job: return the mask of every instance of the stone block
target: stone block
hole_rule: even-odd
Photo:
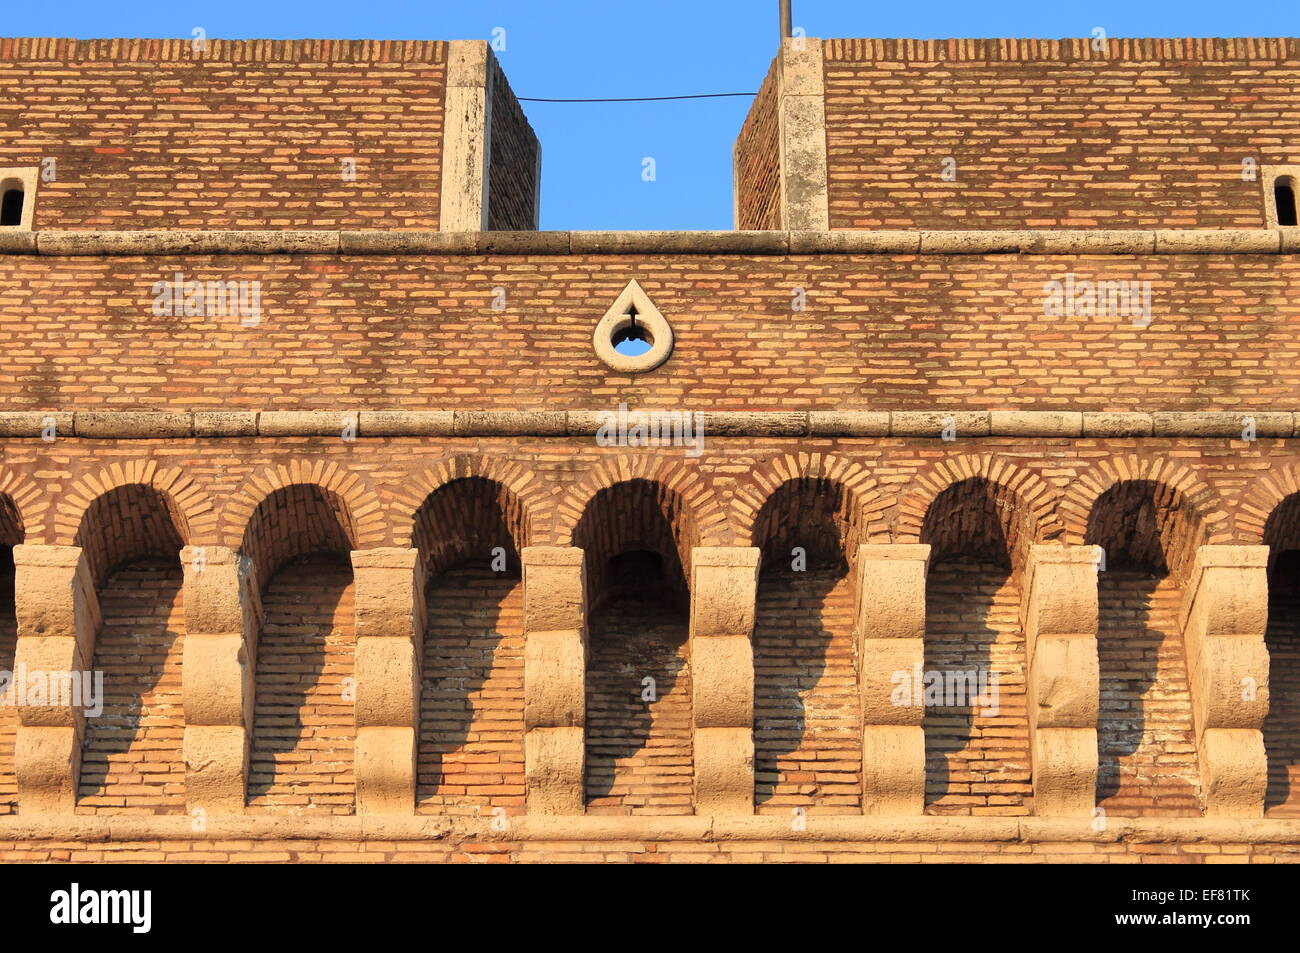
[[[691,644],[691,666],[694,722],[697,728],[752,728],[754,713],[754,658],[750,639],[742,635],[695,639]]]
[[[358,815],[412,815],[415,809],[416,775],[416,732],[414,727],[359,727],[355,747],[356,802]]]
[[[751,728],[723,727],[697,727],[694,734],[696,813],[702,815],[747,815],[753,813],[754,791],[754,750]]]
[[[863,814],[879,816],[918,816],[924,813],[925,781],[925,731],[919,726],[872,725],[863,728]]]
[[[580,815],[585,813],[585,798],[584,775],[585,753],[584,729],[580,727],[535,728],[525,733],[525,775],[527,790],[527,809],[530,814],[553,815]]]
[[[525,729],[543,728],[584,727],[586,714],[585,698],[586,653],[581,629],[557,632],[528,632],[525,639],[524,689],[525,695]]]

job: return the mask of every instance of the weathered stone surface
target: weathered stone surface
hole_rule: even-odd
[[[1278,229],[1158,229],[1155,233],[1157,254],[1277,254],[1281,247],[1281,235]]]
[[[996,436],[1050,436],[1077,437],[1082,434],[1083,416],[1081,412],[1058,411],[995,411],[990,412],[989,434]]]
[[[256,436],[258,432],[258,413],[249,411],[224,411],[220,412],[195,412],[193,416],[194,432],[196,437],[237,437]]]
[[[863,814],[875,816],[909,816],[922,814],[924,807],[925,785],[925,734],[920,726],[868,726],[863,728]]]
[[[180,412],[135,412],[125,411],[105,412],[77,411],[74,416],[74,426],[78,436],[119,439],[139,439],[177,437],[188,437],[194,435],[194,422],[192,414]]]
[[[891,413],[891,436],[941,437],[946,432],[952,433],[954,441],[972,437],[988,436],[990,431],[990,414],[986,411],[895,411]]]
[[[836,230],[832,231],[790,231],[789,236],[789,253],[804,255],[833,254],[867,255],[884,254],[913,255],[920,252],[921,236],[920,231],[876,230]]]
[[[558,728],[534,728],[525,734],[525,772],[527,787],[527,807],[530,814],[553,815],[574,815],[584,813],[584,761],[585,755],[584,732],[583,727],[562,727]]]
[[[264,411],[258,415],[258,431],[260,436],[332,436],[341,438],[349,427],[355,433],[358,429],[358,421],[356,412],[304,411]]]
[[[1023,254],[1152,254],[1155,250],[1155,232],[1150,230],[1061,229],[1026,231],[1020,245]]]

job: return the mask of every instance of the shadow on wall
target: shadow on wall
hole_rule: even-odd
[[[16,650],[17,628],[15,597],[15,571],[12,545],[0,545],[0,670],[13,672]],[[16,707],[11,704],[0,704],[0,816],[16,812],[17,793],[13,754],[18,720]]]
[[[782,564],[765,560],[765,569],[760,579],[754,638],[755,672],[755,706],[754,725],[756,802],[761,805],[774,799],[779,789],[791,788],[800,803],[810,797],[815,804],[820,792],[816,777],[805,778],[797,765],[787,765],[786,760],[805,747],[808,724],[806,699],[816,690],[826,672],[828,655],[835,633],[823,624],[825,600],[843,579],[846,568],[831,566],[791,572],[788,559]]]
[[[928,814],[970,813],[975,806],[1024,807],[1010,804],[1014,796],[1028,797],[1028,760],[1013,779],[1002,767],[984,768],[978,762],[1006,757],[986,751],[991,746],[1003,751],[1005,728],[982,729],[977,723],[984,704],[975,694],[983,675],[985,685],[991,685],[992,648],[1000,633],[993,615],[1000,610],[997,598],[1012,576],[1012,547],[1033,538],[1020,503],[1005,488],[982,477],[971,477],[948,486],[929,506],[921,530],[921,541],[933,546],[926,588],[926,622],[923,666],[927,679],[937,672],[945,689],[942,705],[926,705],[923,719],[926,753],[925,805]],[[998,789],[1017,782],[1023,790],[1004,795]],[[1008,686],[1000,684],[998,705],[1005,706]]]
[[[1105,560],[1098,579],[1100,694],[1098,726],[1099,763],[1096,796],[1099,806],[1128,815],[1156,814],[1193,816],[1199,814],[1199,784],[1185,655],[1177,618],[1182,580],[1203,537],[1200,523],[1179,491],[1153,480],[1118,481],[1095,501],[1089,516],[1084,543],[1101,547]]]
[[[989,621],[1000,591],[1005,587],[1012,573],[1009,564],[982,555],[960,553],[947,556],[931,566],[926,583],[926,631],[923,666],[926,673],[949,673],[945,685],[958,673],[987,671],[991,664],[991,649],[1000,633]],[[959,704],[925,708],[923,723],[926,751],[926,809],[962,805],[964,796],[973,797],[975,780],[954,756],[968,749],[976,738],[976,703],[953,697]]]
[[[1268,762],[1268,779],[1264,808],[1274,817],[1300,817],[1300,691],[1296,691],[1300,684],[1300,551],[1289,549],[1277,556],[1270,571],[1269,588],[1269,613],[1266,643],[1270,658],[1270,681],[1269,712],[1262,727]]]
[[[417,759],[417,803],[443,797],[464,799],[461,803],[509,788],[508,767],[521,768],[523,753],[522,602],[518,556],[509,555],[510,572],[494,572],[488,559],[467,562],[431,578],[425,590],[427,621],[423,644],[420,728]],[[509,659],[504,657],[507,639],[516,645]],[[489,695],[481,695],[487,686],[497,683]],[[474,763],[462,762],[461,756],[471,756]]]
[[[1156,592],[1165,573],[1142,568],[1109,566],[1098,581],[1100,700],[1098,723],[1099,762],[1095,797],[1099,804],[1119,794],[1126,783],[1124,763],[1142,748],[1146,727],[1146,695],[1157,681],[1159,649],[1169,635],[1152,616]]]
[[[692,788],[690,750],[690,704],[686,652],[689,623],[687,608],[680,599],[684,583],[670,581],[662,556],[655,552],[635,549],[607,560],[605,594],[589,616],[586,785],[588,802],[616,799],[625,810],[647,806],[652,800],[687,796],[687,809]]]
[[[125,795],[115,795],[114,788],[127,786],[134,806],[147,799],[156,811],[168,800],[176,813],[184,810],[179,794],[184,776],[181,750],[183,714],[181,699],[179,641],[184,635],[171,623],[182,620],[182,572],[178,561],[149,558],[119,566],[98,589],[103,622],[96,639],[93,670],[103,672],[103,712],[97,717],[87,717],[78,798],[95,806],[115,806]],[[177,786],[169,798],[164,790],[170,779]],[[155,788],[153,795],[142,794],[141,787]],[[166,751],[168,763],[154,759]]]
[[[326,686],[323,681],[330,638],[337,627],[351,628],[351,620],[343,617],[343,599],[352,582],[350,562],[344,556],[330,552],[298,556],[283,565],[266,586],[262,599],[264,620],[257,647],[256,685],[248,784],[248,799],[263,797],[297,805],[323,806],[331,797],[319,797],[308,789],[331,786],[337,768],[330,758],[338,756],[329,728],[339,729],[319,707],[349,705],[339,695],[339,686]]]
[[[856,509],[851,494],[840,483],[819,476],[789,479],[772,492],[755,517],[750,538],[762,555],[754,634],[754,691],[755,799],[758,806],[847,810],[861,807],[861,702],[852,665],[852,614],[844,599],[852,600],[852,590],[841,590],[837,605],[830,597],[848,573],[846,554],[855,545],[854,522]]]

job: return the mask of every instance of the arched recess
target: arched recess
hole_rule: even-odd
[[[95,640],[91,669],[102,692],[102,712],[93,704],[87,707],[78,798],[79,809],[102,813],[148,810],[158,813],[183,813],[185,808],[181,671],[185,627],[180,549],[192,538],[189,521],[174,497],[151,483],[123,483],[106,490],[88,503],[71,542],[80,547],[98,598],[102,622]]]
[[[520,552],[529,542],[530,514],[513,492],[501,483],[478,475],[455,478],[430,492],[412,516],[411,543],[420,553],[425,588],[426,622],[422,653],[421,707],[417,759],[417,806],[423,812],[474,814],[500,808],[515,811],[524,785],[523,598]]]
[[[1106,484],[1091,503],[1080,542],[1101,547],[1102,561],[1098,579],[1100,703],[1098,726],[1099,763],[1097,805],[1113,815],[1199,815],[1199,783],[1187,664],[1179,618],[1183,593],[1199,547],[1207,542],[1207,518],[1184,488],[1146,475],[1155,471],[1150,467]]]
[[[350,551],[358,547],[361,524],[345,496],[338,488],[310,483],[291,483],[274,487],[253,508],[244,530],[239,552],[251,559],[260,589],[260,624],[253,655],[255,695],[248,783],[249,811],[349,814],[355,810],[355,719],[349,693],[355,659],[355,622]]]
[[[989,455],[963,455],[941,460],[918,474],[900,499],[892,533],[894,543],[930,542],[937,550],[972,550],[1008,560],[1018,570],[1023,567],[1030,543],[1060,541],[1066,532],[1059,513],[1061,503],[1054,487],[1037,474],[1002,458]],[[933,508],[941,495],[947,495],[943,507],[966,523],[955,523]],[[961,484],[965,489],[952,494],[948,491]],[[985,532],[984,540],[976,538],[979,532]]]
[[[142,459],[113,462],[97,472],[84,474],[74,481],[60,497],[54,516],[54,531],[51,543],[73,544],[84,523],[85,513],[102,497],[117,488],[136,486],[152,488],[164,502],[168,517],[182,532],[183,537],[197,542],[212,539],[216,530],[216,515],[210,499],[200,486],[180,468],[160,468],[155,460]],[[37,537],[29,532],[29,540]]]
[[[553,522],[550,538],[563,542],[574,537],[578,524],[586,515],[589,504],[601,492],[621,483],[640,481],[658,484],[671,496],[674,508],[690,521],[689,533],[694,545],[707,546],[737,545],[727,512],[717,501],[715,489],[698,467],[682,461],[679,454],[668,456],[648,452],[634,455],[621,454],[609,458],[593,467],[560,498],[552,515]],[[679,556],[684,569],[689,570],[689,548]],[[677,516],[669,520],[676,525]]]
[[[1035,475],[988,457],[959,458],[946,468],[941,465],[919,479],[921,486],[902,500],[895,540],[932,546],[926,589],[926,628],[924,654],[926,777],[926,813],[946,815],[1025,815],[1032,811],[1027,715],[1024,689],[1026,666],[1024,635],[1019,622],[1024,567],[1030,546],[1060,536],[1051,489]],[[945,469],[954,479],[935,494],[935,483]],[[915,520],[918,503],[929,496],[923,516]]]
[[[691,814],[693,791],[692,707],[688,660],[689,610],[689,554],[698,541],[697,522],[678,494],[661,483],[634,478],[598,491],[588,502],[572,533],[571,545],[584,549],[587,575],[588,663],[587,675],[586,774],[588,812],[600,814]]]
[[[1279,500],[1269,513],[1257,540],[1270,547],[1268,624],[1265,637],[1270,661],[1269,690],[1269,710],[1262,727],[1268,768],[1265,809],[1269,817],[1300,817],[1300,488]]]
[[[0,670],[11,673],[14,669],[17,635],[13,547],[23,542],[26,537],[23,516],[13,496],[0,491]],[[17,790],[14,763],[14,746],[18,724],[17,709],[13,703],[10,690],[0,697],[0,816],[12,814],[16,812]],[[0,486],[4,485],[3,474],[0,474]]]
[[[819,452],[808,454],[778,454],[752,470],[736,488],[732,504],[732,523],[737,529],[737,539],[755,540],[759,515],[780,488],[792,481],[805,480],[822,481],[842,488],[842,499],[849,508],[845,514],[836,517],[836,525],[845,531],[840,543],[851,568],[855,564],[859,543],[889,543],[888,513],[890,502],[877,488],[877,480],[865,466],[834,455]]]
[[[795,807],[819,813],[858,813],[861,805],[861,704],[854,664],[854,581],[849,571],[849,553],[857,553],[859,501],[845,485],[822,477],[795,477],[777,486],[754,517],[750,544],[762,551],[754,631],[755,697],[754,733],[757,812],[788,816]]]
[[[540,544],[538,527],[549,517],[550,502],[546,489],[531,470],[517,462],[486,455],[456,455],[436,461],[394,489],[394,503],[390,508],[395,523],[392,534],[398,545],[420,546],[414,537],[417,515],[432,495],[456,480],[481,479],[501,487],[501,512],[514,540],[529,540],[518,545]]]

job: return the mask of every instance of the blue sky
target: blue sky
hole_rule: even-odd
[[[9,36],[188,37],[196,25],[215,38],[301,38],[492,39],[494,28],[504,28],[505,50],[498,54],[517,95],[540,97],[655,96],[757,90],[776,50],[778,30],[777,0],[476,0],[472,2],[369,0],[224,0],[204,3],[60,0],[48,3],[7,3],[3,29]],[[542,228],[731,228],[731,146],[748,109],[748,98],[654,103],[582,104],[525,103],[525,109],[544,146]],[[827,0],[794,0],[794,23],[813,37],[859,36],[918,37],[1087,36],[1098,25],[1110,36],[1279,36],[1300,34],[1300,5],[1293,0],[1145,2],[990,2]],[[645,157],[655,159],[655,181],[641,177]]]

